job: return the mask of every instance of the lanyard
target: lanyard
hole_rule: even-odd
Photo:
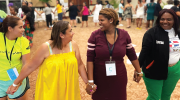
[[[112,61],[112,54],[114,47],[116,36],[116,31],[117,31],[115,27],[114,39],[114,43],[111,49],[107,39],[107,38],[105,30],[104,33],[106,37],[107,42],[110,55],[110,61]]]
[[[4,39],[6,51],[6,56],[10,64],[11,67],[11,58],[14,47],[15,44],[17,40],[17,37],[14,44],[10,53],[10,59],[8,56],[6,44],[6,40],[5,35],[4,33]]]

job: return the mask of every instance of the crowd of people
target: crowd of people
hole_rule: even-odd
[[[145,1],[138,0],[138,5],[134,8],[130,0],[127,0],[127,4],[123,7],[123,0],[121,0],[118,8],[119,16],[114,8],[107,1],[105,9],[102,7],[101,2],[97,2],[92,11],[87,8],[86,3],[83,3],[83,7],[81,11],[71,2],[69,7],[70,23],[62,20],[63,10],[62,12],[63,7],[58,0],[56,8],[53,12],[49,4],[45,2],[45,8],[41,13],[32,7],[32,3],[22,2],[22,13],[16,13],[21,11],[11,3],[9,6],[11,15],[5,16],[5,14],[1,15],[4,19],[0,24],[0,42],[1,46],[0,51],[0,100],[6,100],[7,98],[21,100],[27,100],[27,90],[30,88],[28,76],[39,67],[39,72],[36,83],[35,100],[81,100],[79,85],[79,74],[86,85],[86,92],[91,95],[93,100],[126,100],[127,96],[126,91],[127,87],[127,71],[124,62],[124,56],[126,55],[131,62],[135,70],[132,76],[134,81],[138,83],[143,78],[148,94],[147,100],[170,100],[172,92],[173,92],[180,77],[180,45],[178,41],[180,40],[179,23],[179,0],[174,0],[174,7],[172,4],[171,0],[168,0],[169,5],[163,7],[166,9],[161,9],[161,0],[158,0],[156,5],[153,0],[149,3],[145,5]],[[94,12],[94,16],[93,20],[96,27],[98,22],[100,27],[98,30],[94,30],[88,40],[87,57],[87,70],[81,59],[79,48],[77,44],[73,39],[74,32],[72,32],[72,23],[76,28],[76,22],[75,20],[78,12],[82,13],[82,28],[85,20],[88,28],[88,14]],[[150,20],[152,20],[153,27],[146,31],[143,37],[141,51],[138,59],[135,50],[133,46],[128,32],[123,29],[117,28],[118,25],[123,26],[122,24],[119,24],[123,18],[123,12],[127,22],[127,28],[131,28],[131,20],[133,15],[132,10],[137,15],[137,29],[141,29],[142,22],[147,12],[147,23],[146,27],[148,29]],[[35,31],[34,24],[34,11],[40,15],[45,12],[48,30],[48,28],[52,29],[50,40],[47,41],[39,47],[31,59],[30,58],[30,49],[32,45],[33,32]],[[48,25],[52,26],[52,19],[51,12],[54,13],[57,10],[59,20],[51,27]]]

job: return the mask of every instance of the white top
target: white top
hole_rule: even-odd
[[[96,7],[94,11],[94,14],[98,14],[98,16],[101,9],[102,9],[102,5],[100,4],[96,4]]]
[[[175,37],[175,32],[173,28],[169,30],[164,30],[168,32],[169,40],[170,51],[169,56],[169,64],[175,64],[179,61],[180,57],[180,41],[177,34]]]
[[[144,14],[144,4],[141,8],[139,5],[138,3],[137,14],[141,15]]]
[[[162,8],[165,9],[171,9],[171,7],[175,6],[173,4],[169,4],[167,5],[166,5]]]

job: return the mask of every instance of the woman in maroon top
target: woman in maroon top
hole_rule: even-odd
[[[126,92],[127,78],[127,74],[125,66],[123,60],[124,62],[123,56],[127,55],[136,70],[134,76],[134,81],[139,82],[141,78],[142,74],[136,54],[134,48],[132,47],[131,40],[129,35],[126,31],[121,29],[117,29],[116,27],[118,24],[118,16],[114,10],[113,9],[105,8],[100,11],[99,16],[99,21],[100,29],[93,32],[90,37],[88,41],[87,60],[87,67],[89,83],[87,85],[86,90],[88,94],[93,94],[92,97],[93,100],[126,100]],[[94,84],[98,85],[97,86],[97,90],[95,91],[94,91],[96,87]],[[112,53],[111,55],[111,51],[112,49]]]

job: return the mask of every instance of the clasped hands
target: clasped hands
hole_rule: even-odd
[[[87,83],[86,88],[86,92],[90,95],[91,95],[96,91],[97,87],[94,83]]]
[[[9,94],[13,95],[18,89],[20,87],[22,83],[18,83],[20,84],[14,86],[14,85],[9,86],[9,88],[8,88],[6,93]],[[14,83],[13,82],[13,84],[14,84]]]

